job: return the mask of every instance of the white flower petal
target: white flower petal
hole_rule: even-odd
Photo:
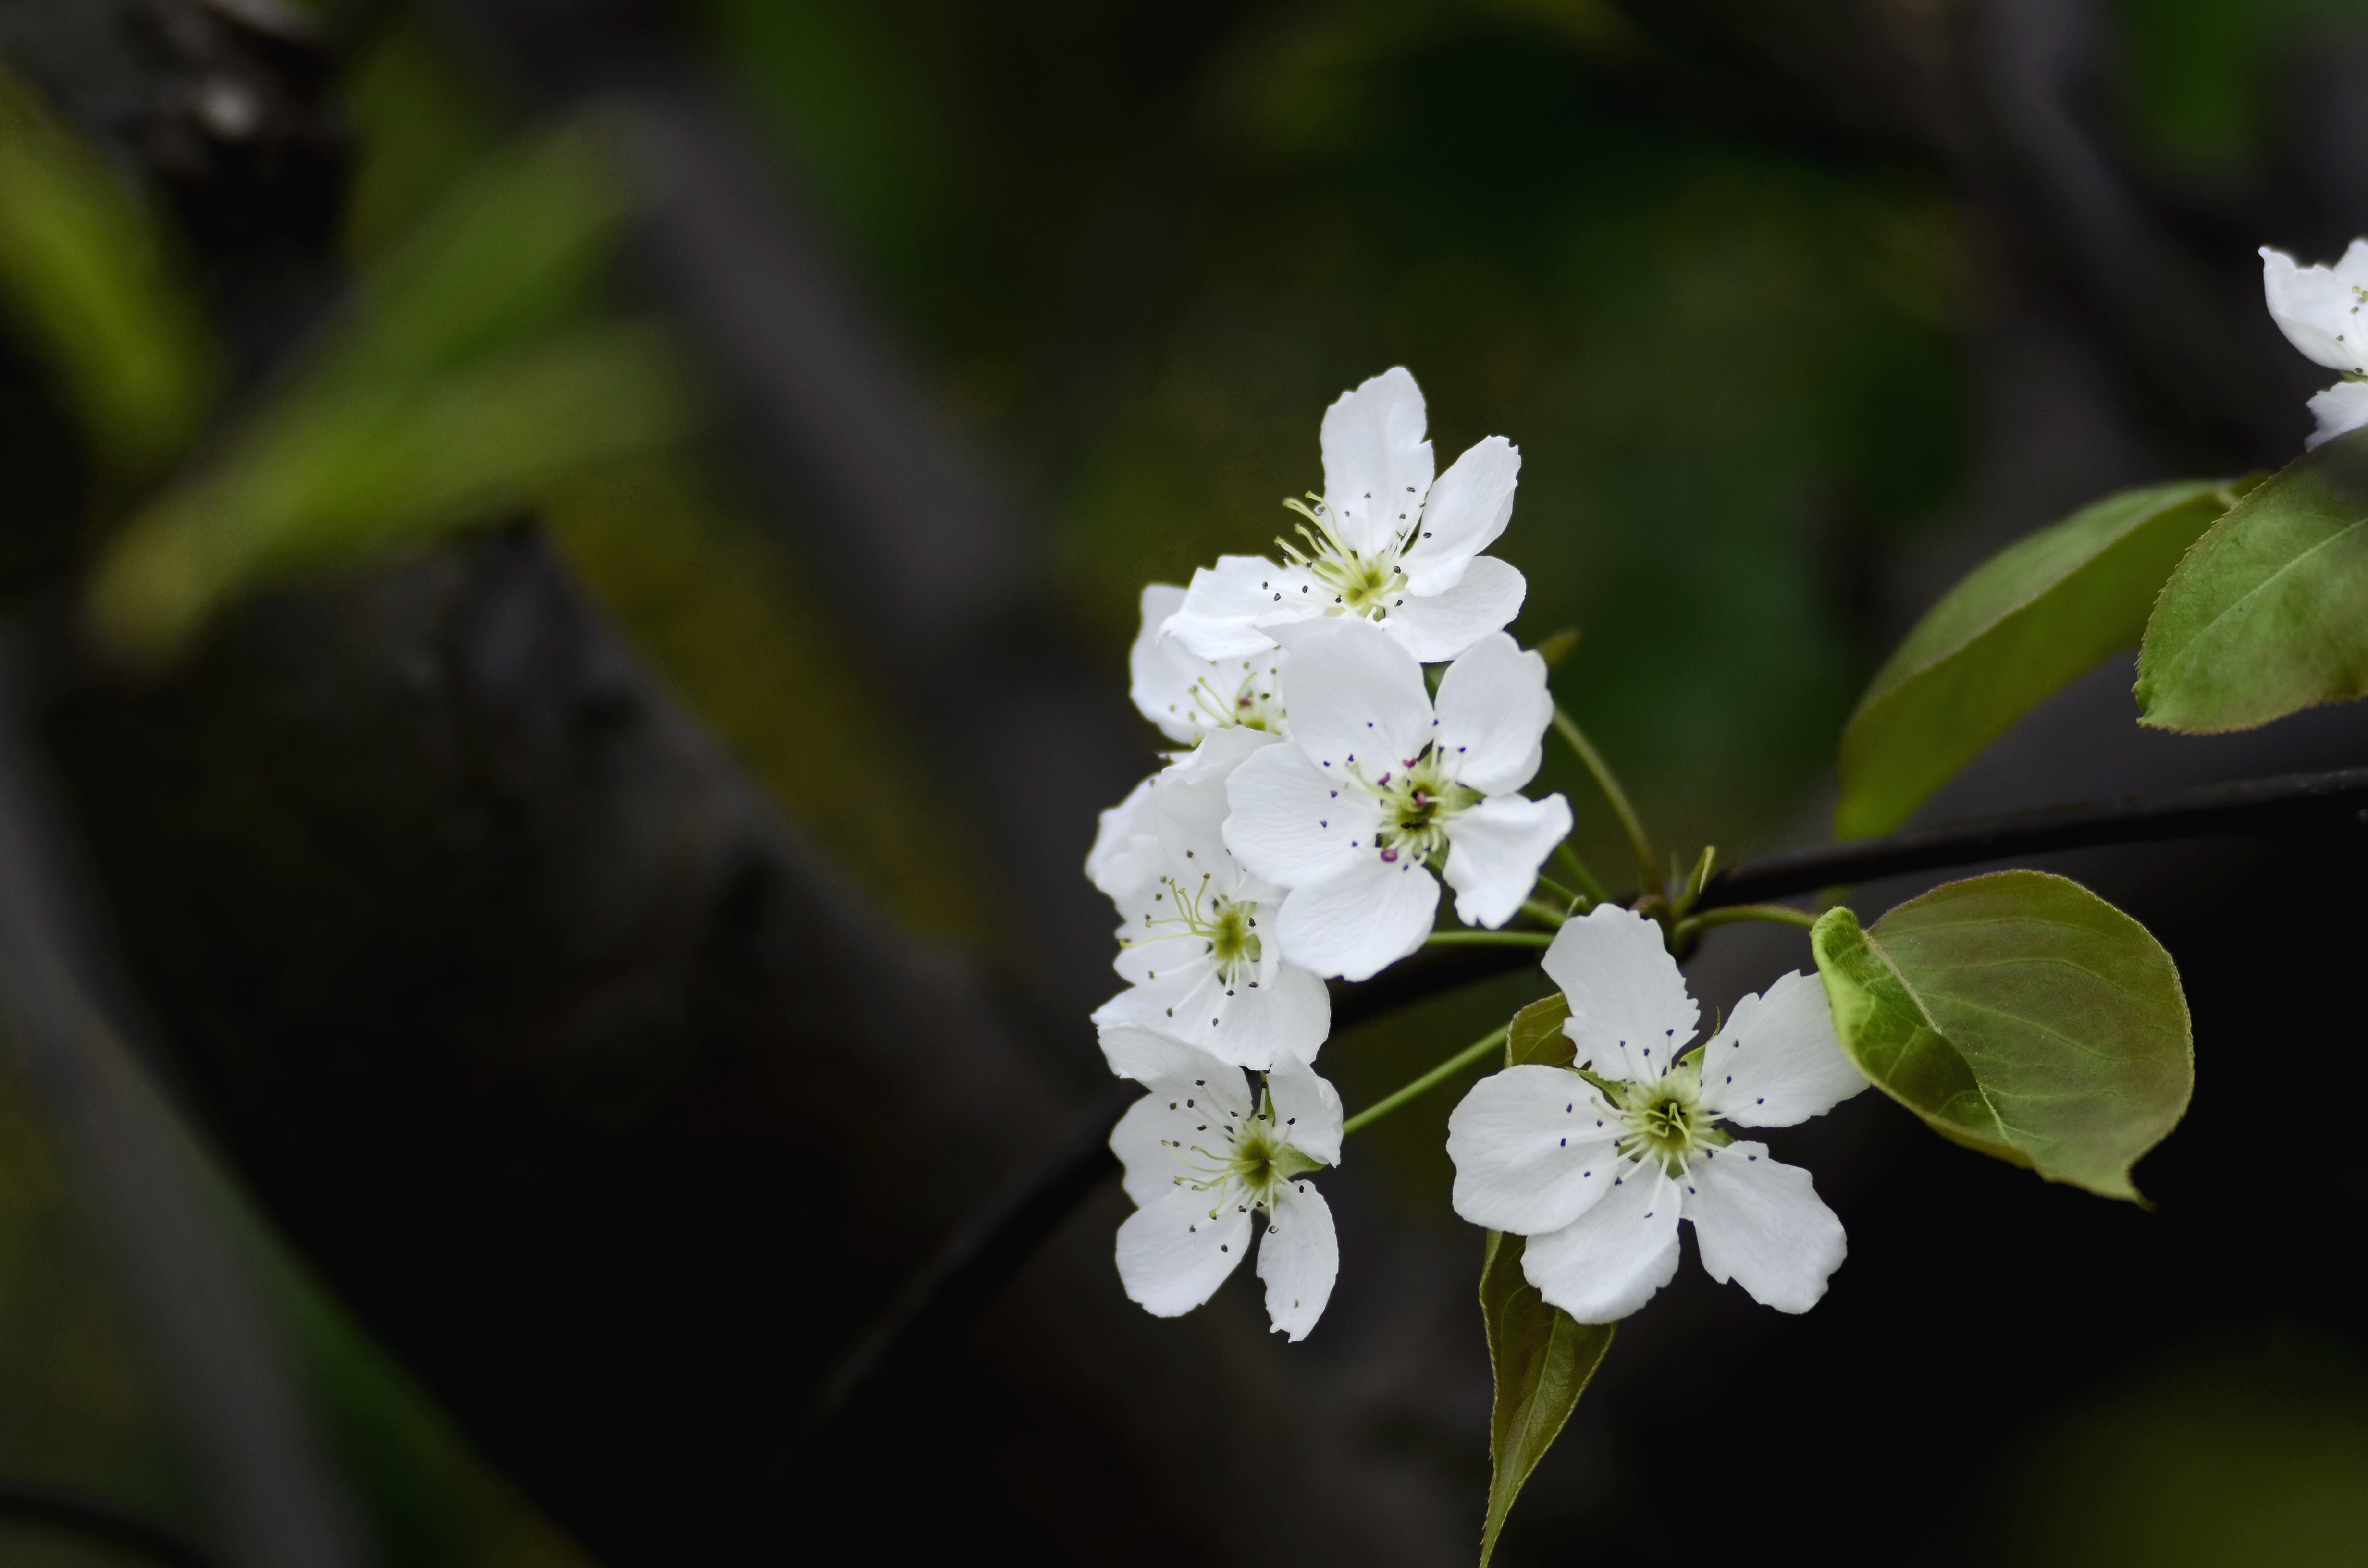
[[[1480,1080],[1451,1114],[1446,1148],[1456,1170],[1451,1202],[1457,1215],[1476,1225],[1525,1235],[1561,1229],[1591,1207],[1629,1166],[1612,1148],[1622,1130],[1591,1086],[1573,1071],[1531,1064],[1512,1067]]]
[[[1130,696],[1141,713],[1172,740],[1190,744],[1209,726],[1208,717],[1195,701],[1192,687],[1196,675],[1192,662],[1213,669],[1211,662],[1174,658],[1177,645],[1162,642],[1161,627],[1183,604],[1187,591],[1169,585],[1153,584],[1145,586],[1141,597],[1142,624],[1129,654]]]
[[[1172,956],[1188,961],[1124,990],[1091,1015],[1097,1026],[1133,1025],[1173,1035],[1235,1066],[1263,1070],[1278,1062],[1304,1063],[1319,1051],[1330,1030],[1329,994],[1320,979],[1295,966],[1278,963],[1272,976],[1253,984],[1242,980],[1228,987],[1212,961],[1178,951]],[[1180,949],[1184,942],[1165,945]]]
[[[1199,761],[1201,750],[1210,750],[1216,767],[1187,770],[1189,762],[1171,767],[1153,800],[1151,829],[1157,836],[1167,864],[1164,870],[1190,888],[1199,886],[1203,876],[1213,879],[1213,890],[1221,894],[1230,894],[1241,877],[1221,831],[1230,810],[1224,785],[1241,756],[1264,748],[1254,743],[1243,747],[1234,737],[1256,733],[1227,731],[1212,735],[1189,761]]]
[[[1456,586],[1472,560],[1502,534],[1510,518],[1520,463],[1520,450],[1504,437],[1490,436],[1469,449],[1431,485],[1419,517],[1420,533],[1400,559],[1413,594],[1429,597]]]
[[[1746,1127],[1787,1127],[1821,1114],[1869,1086],[1869,1082],[1851,1062],[1838,1039],[1824,985],[1816,976],[1797,971],[1782,976],[1765,994],[1744,996],[1705,1050],[1701,1069],[1702,1104],[1711,1113]]]
[[[1301,966],[1278,960],[1258,978],[1253,1018],[1235,1017],[1249,1043],[1239,1038],[1229,1040],[1227,1045],[1246,1059],[1254,1051],[1257,1067],[1278,1070],[1287,1062],[1312,1063],[1329,1035],[1331,1020],[1330,994],[1322,979]]]
[[[1281,567],[1260,557],[1223,556],[1212,568],[1197,569],[1182,605],[1166,622],[1166,635],[1200,658],[1223,662],[1257,656],[1270,646],[1273,640],[1257,627],[1260,619],[1284,611],[1293,603],[1311,607],[1306,613],[1321,613],[1312,578],[1295,569]]]
[[[1320,437],[1327,501],[1342,540],[1363,554],[1372,555],[1400,534],[1411,534],[1434,475],[1432,448],[1424,437],[1427,416],[1422,395],[1411,373],[1401,366],[1371,379],[1336,401],[1324,415]]]
[[[1321,879],[1297,886],[1285,898],[1276,923],[1284,958],[1322,976],[1361,981],[1419,948],[1433,926],[1439,892],[1438,881],[1411,858],[1387,864],[1371,851],[1360,854]]]
[[[2368,285],[2368,240],[2355,240],[2333,269],[2324,266],[2299,267],[2289,255],[2262,247],[2264,296],[2274,321],[2292,345],[2317,364],[2350,372],[2368,372],[2368,314],[2362,310],[2368,302],[2359,290]]]
[[[1232,772],[1225,789],[1231,812],[1223,827],[1223,839],[1250,874],[1286,889],[1329,876],[1364,856],[1382,817],[1373,800],[1328,778],[1294,745],[1275,745],[1261,750]]]
[[[2368,425],[2368,382],[2344,381],[2323,390],[2308,400],[2307,406],[2317,421],[2317,430],[2305,440],[2306,449],[2314,449],[2336,437]]]
[[[1279,1136],[1303,1153],[1328,1166],[1337,1166],[1340,1160],[1344,1116],[1341,1099],[1332,1085],[1299,1063],[1279,1061],[1266,1078]]]
[[[1486,634],[1504,629],[1518,613],[1526,596],[1526,581],[1517,569],[1495,556],[1479,556],[1471,561],[1456,585],[1428,597],[1409,591],[1391,605],[1382,627],[1422,664],[1453,660]]]
[[[1189,1096],[1240,1120],[1256,1109],[1243,1072],[1204,1050],[1158,1029],[1129,1025],[1101,1028],[1099,1038],[1109,1066],[1116,1075],[1144,1084],[1156,1096],[1164,1094],[1178,1099],[1179,1090],[1197,1091]]]
[[[1338,778],[1355,769],[1374,782],[1414,761],[1433,738],[1434,722],[1431,701],[1419,665],[1406,651],[1379,629],[1361,619],[1340,618],[1273,629],[1288,653],[1280,676],[1283,707],[1289,717],[1292,742],[1322,770]]]
[[[1338,1271],[1338,1249],[1335,1226],[1326,1200],[1314,1186],[1303,1179],[1285,1185],[1276,1192],[1260,1244],[1257,1273],[1266,1286],[1266,1304],[1273,1329],[1295,1343],[1307,1336],[1328,1302]]]
[[[1506,924],[1534,888],[1540,867],[1572,830],[1571,812],[1559,793],[1536,801],[1516,795],[1498,795],[1450,818],[1444,829],[1452,850],[1441,875],[1456,892],[1456,915],[1463,923],[1495,928]]]
[[[1140,782],[1121,803],[1101,812],[1097,836],[1086,860],[1086,874],[1096,888],[1115,899],[1122,897],[1156,872],[1137,863],[1133,839],[1155,832],[1152,817],[1154,797],[1159,781],[1156,776]]]
[[[1679,1257],[1678,1229],[1683,1194],[1660,1166],[1630,1165],[1609,1191],[1570,1225],[1528,1238],[1522,1257],[1525,1275],[1547,1301],[1583,1324],[1611,1323],[1634,1312],[1674,1277]]]
[[[1804,1312],[1816,1304],[1846,1256],[1846,1235],[1840,1221],[1816,1195],[1808,1172],[1770,1159],[1764,1144],[1738,1142],[1695,1160],[1685,1176],[1684,1214],[1693,1222],[1703,1267],[1718,1281],[1735,1280],[1762,1304],[1791,1313]]]
[[[1226,1105],[1227,1090],[1240,1086],[1240,1073],[1229,1067],[1220,1074],[1214,1070],[1150,1085],[1150,1093],[1129,1108],[1110,1134],[1110,1146],[1121,1161],[1125,1191],[1140,1206],[1162,1200],[1179,1180],[1206,1179],[1196,1168],[1212,1163],[1190,1153],[1193,1147],[1220,1138],[1217,1128],[1246,1118],[1247,1107]],[[1105,1041],[1117,1030],[1104,1029]]]
[[[1127,1296],[1157,1317],[1179,1316],[1203,1304],[1243,1259],[1253,1234],[1253,1218],[1230,1195],[1178,1187],[1131,1215],[1117,1233],[1116,1262]]]
[[[1454,780],[1486,795],[1503,794],[1520,790],[1534,777],[1543,760],[1543,734],[1553,721],[1554,702],[1547,687],[1547,668],[1541,654],[1522,651],[1509,635],[1497,631],[1480,639],[1452,663],[1441,677],[1436,700],[1438,745]]]
[[[1683,977],[1664,946],[1659,926],[1645,916],[1605,903],[1561,927],[1543,957],[1543,967],[1568,999],[1572,1016],[1564,1028],[1576,1047],[1578,1065],[1590,1064],[1605,1076],[1629,1081],[1656,1081],[1689,1046],[1699,1025],[1699,1007],[1686,991]]]
[[[1165,772],[1167,787],[1222,784],[1240,763],[1256,752],[1276,743],[1278,737],[1267,732],[1241,727],[1232,727],[1212,731],[1193,751],[1180,756]],[[1279,666],[1281,650],[1269,649],[1267,660]]]

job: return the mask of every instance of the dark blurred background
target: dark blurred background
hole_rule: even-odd
[[[2286,348],[2259,301],[2258,244],[2328,260],[2368,223],[2368,6],[2360,0],[1437,0],[1151,7],[1076,0],[0,0],[0,61],[145,210],[219,358],[186,450],[111,446],[77,391],[154,336],[64,344],[19,265],[0,348],[8,833],[39,844],[53,895],[0,950],[0,990],[63,966],[126,1048],[101,1077],[167,1131],[150,1176],[191,1187],[271,1341],[297,1462],[224,1475],[241,1385],[157,1253],[173,1236],[105,1157],[123,1133],[20,1037],[0,1085],[0,1562],[59,1566],[166,1560],[61,1507],[147,1521],[221,1562],[611,1564],[1006,1556],[1073,1563],[1457,1563],[1473,1555],[1488,1472],[1477,1233],[1448,1212],[1443,1092],[1360,1137],[1327,1189],[1343,1230],[1339,1292],[1306,1345],[1272,1339],[1246,1277],[1176,1324],[1126,1304],[1108,1256],[1123,1198],[1095,1188],[1009,1286],[826,1409],[815,1402],[932,1250],[1073,1129],[1107,1084],[1083,1014],[1110,993],[1109,916],[1078,872],[1094,818],[1156,760],[1123,692],[1137,589],[1279,532],[1281,498],[1320,486],[1316,422],[1338,392],[1395,363],[1420,378],[1442,460],[1493,432],[1524,449],[1508,557],[1530,578],[1523,639],[1581,631],[1554,689],[1622,768],[1665,846],[1741,855],[1823,840],[1838,729],[1886,649],[1952,580],[2004,543],[2123,483],[2279,466],[2299,450],[2320,372]],[[1631,1324],[1512,1518],[1500,1562],[1711,1561],[1737,1551],[1973,1564],[2354,1562],[2368,1525],[2368,1319],[2349,1271],[2364,1217],[2340,1073],[2358,1025],[2359,845],[2210,842],[2049,858],[2152,925],[2179,960],[2195,1013],[2199,1093],[2190,1120],[2136,1173],[2155,1209],[2111,1205],[1945,1145],[1873,1095],[1781,1140],[1849,1224],[1852,1256],[1815,1312],[1784,1319],[1688,1270]],[[89,631],[85,587],[123,538],[256,449],[288,409],[359,420],[321,368],[387,320],[459,197],[554,125],[597,126],[633,199],[586,266],[502,320],[659,323],[690,409],[376,535],[359,528],[237,581],[168,657],[129,662]],[[1927,808],[1927,821],[2368,759],[2368,722],[2346,709],[2210,741],[2138,732],[2119,659],[2037,711]],[[1541,994],[1535,975],[1479,984],[1337,1035],[1321,1060],[1353,1109]],[[1809,960],[1797,931],[1713,931],[1691,976],[1713,1006]],[[450,270],[489,277],[571,219],[507,199]],[[1621,841],[1577,768],[1548,756],[1600,866]],[[308,1558],[274,1508],[302,1493],[331,1521]],[[1867,918],[1934,880],[1856,889]],[[586,381],[586,419],[640,394]]]

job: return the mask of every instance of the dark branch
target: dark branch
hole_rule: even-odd
[[[1702,908],[1731,906],[1896,876],[2107,845],[2217,836],[2281,840],[2314,836],[2361,824],[2368,805],[2368,767],[2253,779],[2005,815],[1770,856],[1741,862],[1713,878],[1699,903]]]

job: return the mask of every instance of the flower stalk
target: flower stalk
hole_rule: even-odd
[[[1503,1046],[1510,1026],[1501,1026],[1401,1088],[1344,1122],[1342,1135],[1351,1134],[1386,1116],[1479,1062]]]
[[[1635,858],[1644,887],[1651,895],[1664,894],[1664,881],[1647,835],[1626,793],[1604,759],[1569,715],[1557,705],[1553,715],[1554,727],[1578,756],[1616,815]]]

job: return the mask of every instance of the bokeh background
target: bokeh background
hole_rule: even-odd
[[[1474,1294],[1480,1238],[1446,1210],[1445,1092],[1360,1136],[1328,1191],[1344,1234],[1340,1290],[1308,1344],[1271,1342],[1247,1277],[1190,1321],[1155,1324],[1123,1302],[1107,1252],[1124,1199],[1094,1187],[1002,1290],[922,1324],[909,1354],[848,1392],[846,1358],[944,1238],[1076,1128],[1107,1086],[1082,1015],[1110,992],[1108,917],[1077,871],[1094,821],[1155,758],[1123,691],[1138,588],[1268,541],[1320,477],[1315,426],[1338,392],[1395,363],[1421,379],[1441,460],[1495,433],[1525,454],[1507,556],[1529,576],[1523,640],[1578,630],[1554,689],[1621,768],[1666,847],[1743,855],[1823,839],[1838,730],[1890,642],[1991,550],[2121,483],[2278,466],[2299,449],[2317,380],[2260,308],[2256,245],[2328,260],[2368,223],[2368,6],[2356,0],[1307,0],[1163,8],[1092,0],[0,0],[0,292],[11,808],[54,864],[56,942],[122,1041],[113,1080],[161,1120],[268,1331],[307,1464],[244,1492],[222,1467],[217,1342],[184,1334],[88,1131],[23,1040],[0,1082],[0,1562],[51,1565],[169,1561],[58,1514],[61,1506],[142,1519],[220,1562],[293,1561],[268,1499],[312,1487],[348,1562],[564,1564],[1016,1556],[1075,1563],[1456,1562],[1472,1555],[1486,1480],[1487,1365]],[[1506,1533],[1500,1562],[1710,1561],[1738,1550],[1973,1564],[2354,1562],[2368,1519],[2368,1328],[2350,1271],[2364,1213],[2348,1124],[2361,864],[2356,845],[2211,843],[2050,858],[2159,930],[2196,1008],[2197,1107],[2138,1175],[2156,1208],[2113,1207],[1946,1146],[1871,1096],[1783,1140],[1850,1225],[1853,1256],[1816,1312],[1784,1320],[1691,1271],[1628,1326]],[[2039,710],[1927,808],[1928,821],[2364,759],[2368,724],[2341,710],[2212,741],[2139,733],[2119,660]],[[1352,1108],[1380,1096],[1543,990],[1536,976],[1490,981],[1338,1034],[1322,1060]],[[1716,931],[1691,968],[1712,1006],[1808,962],[1797,931]],[[1621,844],[1578,769],[1548,754],[1599,867]],[[1930,881],[1855,890],[1867,917]]]

